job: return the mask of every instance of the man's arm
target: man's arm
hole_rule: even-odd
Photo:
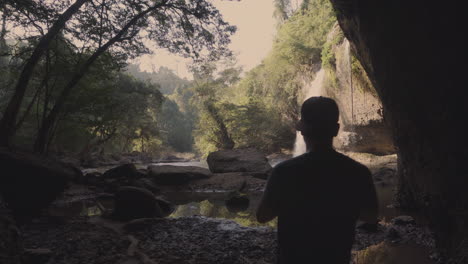
[[[275,168],[272,173],[268,179],[266,187],[256,214],[257,220],[258,222],[263,223],[273,220],[278,215],[279,201],[279,193],[278,174]]]
[[[371,173],[367,167],[363,167],[363,173],[362,178],[363,176],[361,199],[361,205],[360,220],[370,224],[376,224],[378,221],[378,204],[376,192]]]

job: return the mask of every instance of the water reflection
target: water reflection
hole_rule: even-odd
[[[247,194],[250,201],[249,205],[247,209],[236,213],[235,210],[229,210],[225,203],[230,194],[227,192],[175,192],[165,194],[170,202],[178,205],[175,211],[170,217],[178,217],[198,215],[209,217],[230,219],[235,221],[244,226],[261,226],[265,225],[257,222],[255,216],[255,212],[260,200],[262,192],[252,192]],[[379,216],[382,221],[388,222],[395,217],[404,214],[410,214],[392,206],[394,194],[394,186],[390,185],[376,186],[377,193],[379,201]],[[265,224],[269,226],[276,226],[276,222]],[[418,219],[417,215],[413,215],[417,221]]]
[[[190,193],[172,193],[168,194],[168,199],[178,205],[175,211],[168,217],[179,217],[199,215],[214,218],[218,218],[234,220],[234,221],[243,226],[253,227],[266,226],[276,227],[276,220],[265,224],[258,223],[255,216],[255,212],[261,197],[262,193],[258,192],[248,193],[247,196],[250,200],[249,205],[246,210],[241,210],[238,208],[227,207],[225,201],[229,198],[231,194],[227,192],[223,193],[216,192],[214,193]]]

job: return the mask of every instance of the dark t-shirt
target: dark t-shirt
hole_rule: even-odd
[[[275,167],[268,181],[264,196],[264,201],[278,212],[279,263],[283,264],[306,263],[340,264],[349,263],[350,252],[354,239],[356,222],[361,210],[376,207],[376,195],[371,175],[368,168],[346,156],[333,150],[317,152],[310,152],[281,163]]]

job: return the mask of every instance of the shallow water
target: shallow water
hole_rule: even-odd
[[[249,199],[249,204],[247,208],[231,208],[227,206],[225,202],[232,194],[229,192],[218,190],[205,191],[183,192],[168,192],[164,193],[165,198],[175,205],[175,210],[169,217],[173,218],[198,215],[214,218],[227,219],[233,220],[241,225],[251,227],[266,226],[276,227],[276,220],[263,224],[258,223],[255,218],[255,212],[263,192],[249,192],[245,194]],[[414,244],[392,244],[385,242],[369,247],[364,250],[354,252],[354,264],[433,264],[434,262],[428,258],[429,253],[427,248]],[[113,207],[113,202],[111,197],[94,197],[96,198],[64,202],[66,203],[55,203],[50,210],[51,215],[66,216],[88,216],[101,215],[106,211],[111,211]],[[393,217],[406,214],[414,216],[418,224],[424,224],[417,215],[404,212],[392,206],[395,186],[395,182],[384,184],[377,184],[376,188],[379,201],[379,205],[380,219],[384,222],[390,221]],[[175,163],[159,163],[150,165],[161,165],[194,166],[207,167],[206,162],[177,162]],[[141,168],[149,164],[136,165]],[[108,168],[99,168],[104,171]]]
[[[230,197],[230,192],[219,190],[202,190],[204,191],[184,192],[167,192],[163,194],[169,201],[176,205],[176,210],[169,217],[178,217],[200,215],[215,218],[220,218],[231,219],[244,226],[264,226],[255,220],[255,212],[262,194],[261,192],[250,192],[246,194],[250,201],[248,208],[240,211],[239,208],[228,208],[224,202]],[[382,221],[387,222],[398,215],[408,214],[414,216],[417,222],[422,224],[417,214],[402,211],[392,206],[395,191],[396,181],[382,185],[377,183],[376,188],[379,204],[379,217]],[[103,208],[108,210],[112,209],[111,202],[98,199],[93,202],[87,201],[70,204],[69,207],[75,208],[71,211],[77,212],[81,215],[99,215],[103,213]],[[196,166],[201,167],[208,168],[206,161],[191,161],[189,162],[155,163],[149,164],[137,164],[137,168],[145,168],[150,165]],[[95,169],[102,172],[110,168],[106,167]],[[271,226],[275,226],[277,222],[273,222],[265,224]],[[97,205],[96,201],[100,201],[100,206]],[[279,161],[275,161],[271,163],[276,163]],[[101,205],[106,203],[106,206]]]

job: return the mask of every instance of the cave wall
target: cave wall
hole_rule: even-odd
[[[384,119],[382,111],[382,105],[380,99],[360,62],[356,60],[350,47],[350,42],[343,36],[343,32],[337,23],[328,34],[324,52],[328,53],[328,62],[321,62],[325,71],[325,79],[323,85],[322,94],[335,100],[339,106],[340,112],[340,131],[334,142],[334,146],[338,149],[343,151],[362,152],[370,153],[380,155],[394,154],[396,151],[394,146],[391,132]]]
[[[382,102],[385,117],[392,128],[393,137],[398,150],[401,189],[399,199],[403,206],[421,208],[430,221],[430,226],[436,232],[437,245],[445,255],[452,257],[454,262],[465,264],[468,260],[467,238],[468,234],[468,175],[466,167],[468,143],[466,137],[465,122],[468,111],[465,70],[466,49],[464,39],[467,24],[464,20],[463,8],[455,1],[436,2],[416,1],[331,0],[337,14],[339,23],[356,54],[372,81]]]

